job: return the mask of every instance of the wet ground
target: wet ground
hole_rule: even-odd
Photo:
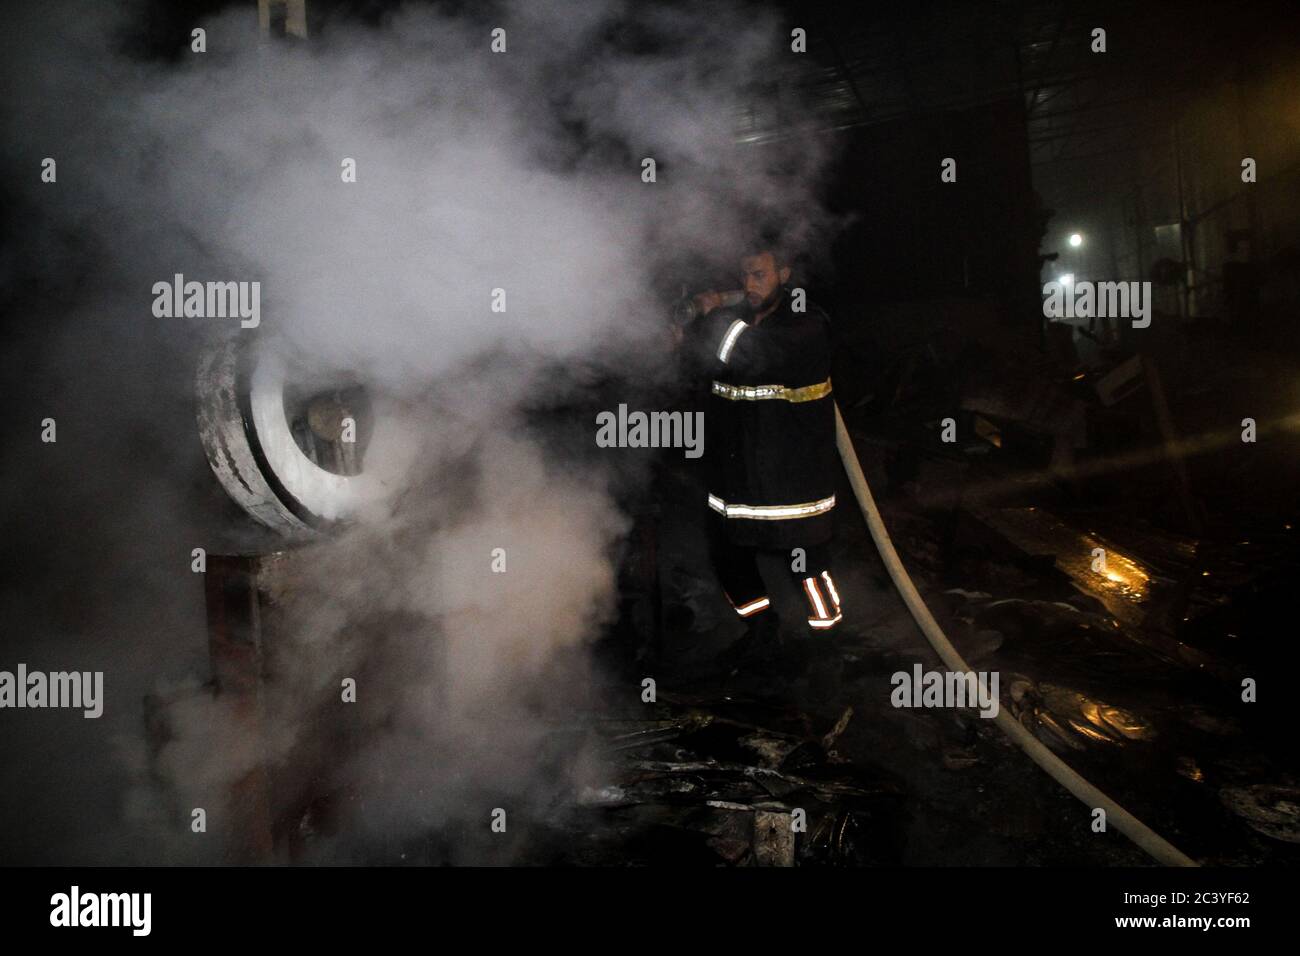
[[[1194,471],[1210,520],[1194,537],[1167,518],[1171,477],[1157,466],[1126,477],[1129,507],[1105,495],[1065,494],[1033,482],[1018,493],[1016,468],[987,455],[959,463],[960,485],[1010,488],[1011,492],[933,508],[921,481],[891,483],[880,460],[866,466],[897,547],[935,615],[973,670],[999,673],[1001,704],[1064,760],[1168,840],[1201,863],[1251,866],[1300,864],[1300,781],[1291,690],[1296,669],[1292,598],[1300,564],[1300,535],[1269,488],[1292,462],[1290,449],[1254,465],[1267,473],[1253,508],[1232,493],[1244,476],[1229,476],[1226,498],[1212,480],[1233,470],[1209,458]],[[661,647],[611,681],[652,673],[659,701],[591,718],[611,754],[607,783],[586,790],[569,810],[552,849],[568,862],[843,865],[1142,865],[1151,862],[1118,831],[1094,832],[1092,814],[974,711],[894,708],[889,701],[894,672],[941,667],[886,578],[846,484],[842,489],[835,564],[848,615],[844,626],[786,654],[774,667],[747,669],[727,680],[712,671],[713,655],[744,632],[712,584],[697,530],[681,516],[694,488],[688,478],[669,477],[661,537],[668,608]],[[774,601],[794,620],[800,607],[773,566]],[[776,834],[795,808],[805,810],[808,830],[784,842]],[[883,448],[877,436],[858,431],[859,451]],[[561,833],[587,834],[577,847]]]
[[[1274,426],[1275,440],[1250,449],[1205,436],[1232,434],[1244,407],[1281,422],[1300,388],[1278,393],[1287,365],[1217,366],[1183,342],[1179,377],[1164,375],[1176,420],[1197,423],[1186,467],[1198,512],[1189,512],[1145,410],[1100,411],[1094,446],[1081,452],[1075,477],[1043,476],[1044,461],[1017,453],[1012,429],[987,430],[964,445],[941,449],[916,437],[916,408],[889,417],[845,410],[860,456],[899,553],[933,613],[972,669],[999,674],[999,703],[1065,762],[1199,863],[1243,866],[1300,864],[1300,748],[1296,747],[1294,596],[1300,568],[1300,507],[1293,476],[1300,472],[1300,437]],[[749,662],[730,675],[713,660],[745,631],[716,586],[697,521],[702,490],[691,475],[671,469],[661,475],[651,514],[664,605],[657,640],[650,613],[628,613],[600,647],[599,686],[572,695],[575,709],[550,738],[557,766],[582,753],[580,782],[534,799],[518,836],[492,843],[467,831],[403,850],[402,860],[439,862],[470,851],[478,861],[545,864],[891,866],[1149,865],[1151,861],[1113,827],[1097,833],[1092,812],[1031,762],[995,725],[972,710],[894,707],[892,674],[942,668],[889,581],[845,481],[840,489],[834,561],[847,616],[842,627],[807,642],[796,623],[774,660]],[[765,571],[777,612],[798,623],[800,599],[775,560]],[[655,700],[642,697],[646,678],[655,682]]]

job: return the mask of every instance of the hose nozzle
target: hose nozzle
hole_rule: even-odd
[[[677,324],[684,325],[698,318],[703,314],[695,297],[686,297],[678,302],[674,307],[673,314]],[[745,292],[741,290],[731,290],[714,294],[720,299],[719,307],[730,307],[742,304],[746,298]]]

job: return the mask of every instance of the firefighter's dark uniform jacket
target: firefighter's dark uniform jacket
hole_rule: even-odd
[[[708,486],[708,507],[723,520],[724,534],[737,545],[764,548],[789,548],[820,544],[829,539],[835,498],[835,423],[830,381],[830,328],[828,315],[809,302],[804,312],[793,312],[788,289],[775,310],[756,325],[747,306],[717,309],[697,322],[695,353],[706,370],[709,392],[706,409],[704,456]]]

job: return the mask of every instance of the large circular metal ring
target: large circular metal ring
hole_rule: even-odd
[[[354,474],[337,473],[325,467],[306,452],[290,418],[288,394],[296,384],[285,363],[270,351],[229,339],[204,351],[196,377],[199,431],[211,469],[229,496],[256,521],[290,538],[312,537],[354,514],[361,505],[383,491],[377,474],[362,467]],[[400,443],[390,418],[375,408],[364,443],[365,457],[374,460],[396,452]],[[316,421],[329,419],[325,414],[313,416]],[[359,424],[353,420],[349,426],[355,432]]]

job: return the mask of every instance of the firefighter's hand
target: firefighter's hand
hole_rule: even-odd
[[[723,303],[721,294],[715,291],[707,291],[694,296],[692,300],[696,307],[698,315],[703,316],[720,307]]]

